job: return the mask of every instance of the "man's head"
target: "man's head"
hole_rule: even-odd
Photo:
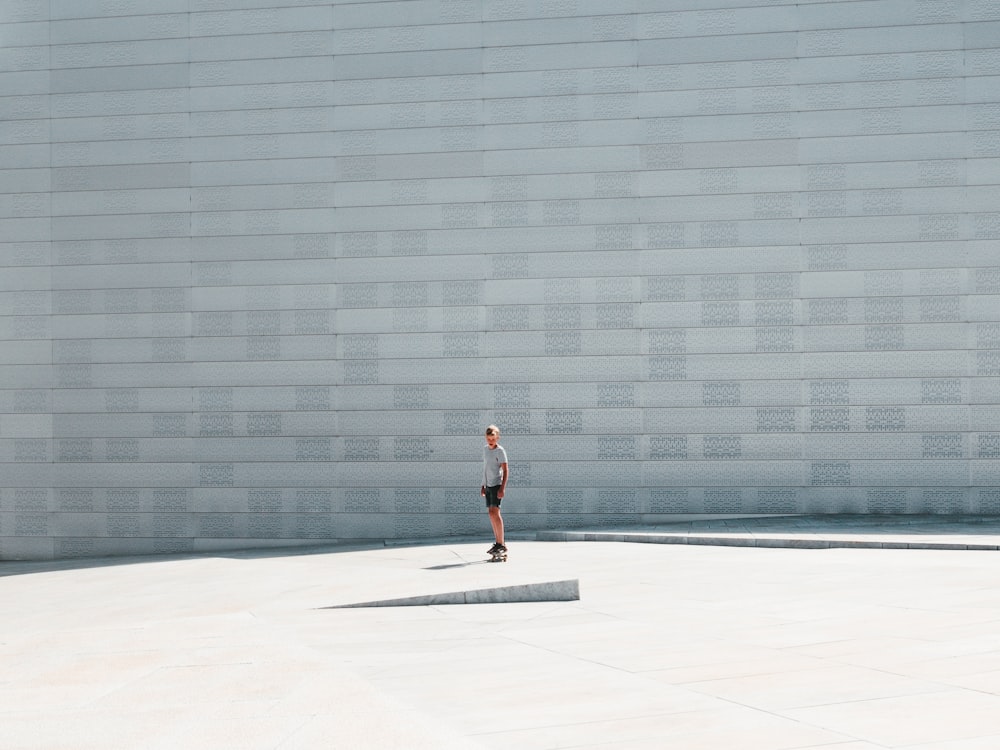
[[[495,425],[490,424],[486,429],[485,434],[487,444],[492,448],[495,446],[499,438],[500,432],[499,428]]]

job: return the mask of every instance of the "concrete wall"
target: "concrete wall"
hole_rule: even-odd
[[[690,513],[1000,513],[1000,5],[993,0],[530,0],[416,0],[353,3],[283,0],[7,0],[0,19],[0,559],[220,549],[350,539],[489,533],[478,493],[482,428],[497,421],[514,468],[505,516],[512,530],[623,522]]]

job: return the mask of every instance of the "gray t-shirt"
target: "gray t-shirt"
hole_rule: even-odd
[[[483,451],[483,482],[484,486],[489,487],[497,486],[502,484],[501,464],[507,463],[507,456],[503,447],[498,444],[495,449],[490,450],[489,446],[484,446]]]

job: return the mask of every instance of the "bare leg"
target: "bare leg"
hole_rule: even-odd
[[[504,544],[504,527],[502,518],[499,507],[493,506],[488,509],[489,517],[490,521],[496,541],[500,544]]]

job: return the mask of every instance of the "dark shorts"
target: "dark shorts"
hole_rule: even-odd
[[[500,485],[490,487],[485,487],[485,497],[486,507],[500,507],[501,503],[501,498],[498,497],[498,492],[500,488]]]

